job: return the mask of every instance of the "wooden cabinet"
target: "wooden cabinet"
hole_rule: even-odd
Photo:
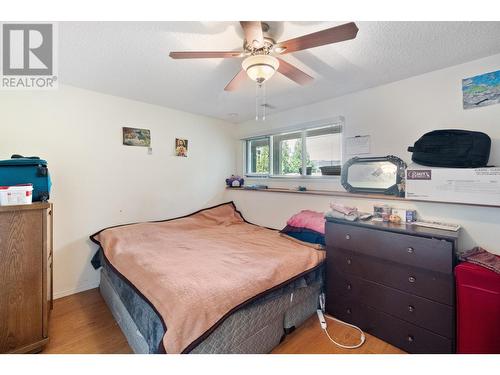
[[[50,203],[42,202],[29,205],[9,206],[0,206],[0,353],[31,353],[40,351],[48,340],[48,322],[49,314],[52,304],[52,271],[53,267],[52,226],[52,207]]]
[[[326,311],[340,319],[359,326],[364,330],[408,352],[415,353],[452,353],[455,349],[455,297],[453,271],[456,260],[455,254],[459,233],[405,225],[365,222],[349,222],[334,219],[326,223],[327,262],[326,281]]]

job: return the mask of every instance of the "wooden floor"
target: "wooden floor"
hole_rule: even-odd
[[[273,354],[403,354],[404,352],[397,348],[375,337],[365,333],[366,341],[360,348],[354,349],[343,349],[331,343],[325,333],[320,327],[316,313],[295,331],[288,335],[282,343],[272,351]],[[356,330],[336,322],[329,319],[327,321],[329,334],[334,340],[342,344],[349,345],[356,345],[359,341],[359,332]]]
[[[56,300],[50,318],[49,331],[50,341],[42,353],[76,353],[80,354],[133,353],[119,327],[97,289],[91,290]],[[398,349],[368,334],[366,342],[361,348],[353,350],[341,349],[330,342],[319,326],[316,315],[314,315],[300,327],[286,338],[273,352],[279,354],[303,353],[318,354],[323,353],[338,354],[367,354],[372,353],[389,354],[404,353]],[[359,334],[354,330],[329,320],[328,322],[330,335],[338,341],[348,344],[353,344],[357,342]]]
[[[41,353],[61,354],[70,353],[81,354],[114,353],[119,354],[132,352],[122,332],[97,289],[87,291],[59,299],[54,301],[54,308],[51,313],[49,324],[49,343]]]

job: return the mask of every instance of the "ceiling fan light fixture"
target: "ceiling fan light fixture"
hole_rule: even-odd
[[[273,76],[279,66],[279,61],[275,57],[268,55],[254,55],[246,58],[242,63],[242,68],[246,71],[249,78],[259,83],[261,83],[267,80]]]

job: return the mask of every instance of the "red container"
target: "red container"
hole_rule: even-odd
[[[455,269],[457,288],[457,353],[492,354],[500,354],[500,274],[494,272],[483,267],[466,262],[458,265]]]

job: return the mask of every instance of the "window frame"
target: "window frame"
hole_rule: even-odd
[[[243,165],[245,178],[256,178],[287,179],[291,180],[296,179],[340,179],[339,175],[323,175],[317,176],[307,175],[307,169],[305,166],[307,163],[307,148],[306,141],[308,132],[317,131],[321,131],[321,129],[326,129],[333,128],[334,131],[330,134],[340,134],[340,151],[340,164],[343,165],[344,155],[343,156],[344,140],[344,133],[345,129],[343,117],[336,117],[338,118],[318,121],[311,123],[294,126],[277,130],[271,133],[258,135],[242,139],[243,143],[244,151]],[[279,165],[279,161],[275,160],[275,141],[274,137],[290,135],[300,133],[302,144],[302,173],[295,175],[283,175],[275,174],[275,167]],[[248,146],[251,140],[267,139],[269,146],[269,173],[249,173],[250,167],[249,163],[251,159],[250,154],[251,150]],[[329,134],[328,131],[323,134]]]
[[[250,177],[248,176],[259,177],[266,177],[272,174],[272,170],[271,159],[272,148],[271,141],[270,137],[266,136],[261,136],[245,140],[245,176]],[[268,169],[269,173],[248,173],[249,168],[251,170],[252,157],[251,156],[251,149],[249,146],[250,142],[264,140],[266,139],[269,147],[269,154]]]

